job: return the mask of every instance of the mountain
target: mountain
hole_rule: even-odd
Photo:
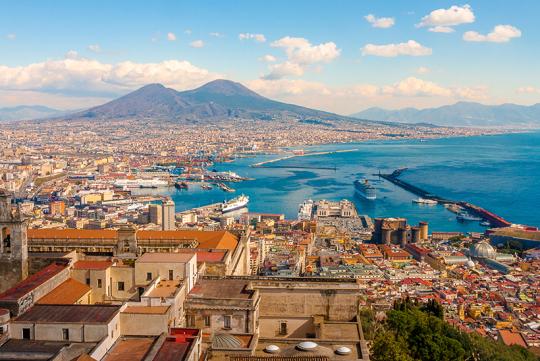
[[[457,104],[419,110],[415,108],[405,108],[397,110],[387,110],[380,108],[370,108],[350,116],[377,121],[391,121],[405,123],[429,123],[442,126],[479,126],[484,127],[488,126],[497,127],[505,126],[512,127],[540,127],[540,103],[530,106],[525,106],[513,104],[491,105],[484,105],[479,103],[469,102],[458,102]]]
[[[20,105],[22,106],[0,108],[0,121],[26,120],[30,120],[56,116],[61,114],[65,114],[65,112],[59,110],[37,105],[30,106],[26,105]]]
[[[70,118],[106,119],[129,119],[147,118],[169,120],[182,120],[195,121],[230,118],[237,118],[267,120],[278,118],[293,118],[305,121],[338,120],[357,120],[347,117],[272,100],[264,97],[256,93],[239,83],[226,80],[215,80],[195,89],[181,92],[165,87],[160,84],[150,84],[105,104],[71,115]]]

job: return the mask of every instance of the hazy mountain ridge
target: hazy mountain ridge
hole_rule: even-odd
[[[424,122],[442,126],[474,126],[485,127],[489,126],[496,127],[506,126],[529,127],[540,127],[540,103],[529,106],[525,106],[513,104],[491,105],[487,105],[471,102],[459,102],[452,105],[424,109],[406,108],[395,110],[388,110],[375,107],[350,115],[353,117],[378,121],[390,121],[404,123],[420,123]]]
[[[19,105],[21,106],[10,107],[6,107],[0,108],[0,121],[32,120],[37,119],[65,114],[66,112],[61,110],[50,108],[45,106],[37,105]]]
[[[241,84],[227,80],[216,80],[195,89],[179,92],[159,84],[150,84],[112,101],[69,116],[69,118],[108,119],[137,118],[150,118],[168,120],[185,120],[198,121],[212,119],[239,117],[249,119],[270,120],[276,117],[291,117],[299,119],[311,119],[359,121],[353,118],[285,103],[269,99],[254,92]]]

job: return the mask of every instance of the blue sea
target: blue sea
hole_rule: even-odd
[[[255,180],[231,184],[237,193],[226,193],[216,188],[207,192],[194,185],[187,191],[180,191],[172,188],[160,193],[170,195],[176,203],[177,211],[220,201],[242,193],[250,196],[249,210],[256,212],[284,213],[287,218],[296,218],[299,203],[308,198],[337,200],[346,198],[354,201],[360,213],[375,217],[406,217],[411,225],[423,220],[429,222],[431,231],[480,231],[484,229],[478,222],[457,222],[455,216],[441,205],[429,206],[411,203],[416,196],[376,177],[377,172],[389,172],[402,167],[409,168],[401,175],[403,179],[440,196],[451,199],[467,201],[488,209],[514,223],[540,226],[540,133],[522,133],[488,136],[449,138],[423,141],[415,140],[373,141],[361,143],[335,144],[304,148],[311,151],[326,151],[359,148],[353,152],[299,157],[274,163],[281,166],[290,165],[313,167],[336,167],[337,170],[269,168],[251,168],[251,164],[280,156],[268,155],[239,159],[231,163],[218,164],[215,168],[219,170],[230,170]],[[369,178],[377,189],[377,201],[368,201],[355,196],[352,182],[360,178]]]

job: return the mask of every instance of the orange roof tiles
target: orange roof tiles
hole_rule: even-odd
[[[521,333],[512,331],[510,330],[499,330],[499,334],[503,342],[504,343],[509,346],[512,345],[518,345],[526,348],[527,346],[525,341]]]
[[[109,351],[103,360],[106,361],[138,361],[143,360],[154,343],[155,339],[153,338],[125,338],[116,342],[112,349]]]
[[[97,230],[75,229],[28,229],[27,235],[29,239],[66,239],[64,240],[73,239],[117,239],[117,230]]]
[[[37,303],[40,304],[74,304],[88,293],[91,291],[91,287],[78,281],[74,279],[70,278],[61,284],[39,300]]]
[[[140,314],[164,314],[168,311],[170,306],[129,306],[125,308],[125,310],[121,312],[123,313]]]
[[[112,266],[113,263],[110,261],[103,261],[85,260],[82,260],[78,261],[74,264],[73,269],[80,270],[103,270],[108,268]]]
[[[137,239],[142,240],[156,240],[163,239],[186,240],[195,240],[200,243],[197,248],[216,249],[223,249],[234,250],[238,243],[237,237],[228,231],[187,231],[183,230],[175,231],[150,231],[142,230],[137,232]]]

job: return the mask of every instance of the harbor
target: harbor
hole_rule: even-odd
[[[447,199],[431,193],[414,185],[400,179],[399,178],[402,173],[408,169],[406,168],[400,168],[389,174],[384,174],[380,173],[374,174],[420,197],[426,200],[431,200],[444,205],[451,209],[452,206],[457,206],[465,210],[470,214],[476,215],[482,220],[488,221],[491,227],[507,227],[513,224],[502,217],[474,204],[463,201],[458,201]]]

